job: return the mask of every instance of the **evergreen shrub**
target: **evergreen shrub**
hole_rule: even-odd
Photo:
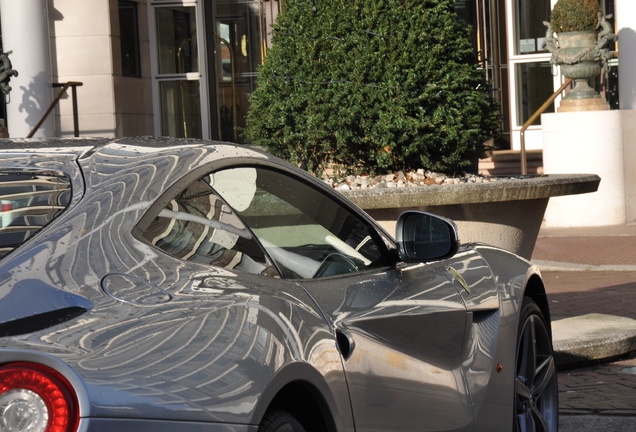
[[[594,31],[598,24],[598,18],[597,14],[601,12],[600,4],[598,0],[558,0],[553,9],[550,16],[550,21],[554,32]]]
[[[247,136],[256,144],[317,174],[330,162],[349,173],[373,173],[422,168],[443,172],[457,172],[469,166],[485,143],[497,133],[500,119],[483,71],[479,69],[469,37],[469,29],[454,12],[454,0],[286,0],[273,31],[273,45],[260,69],[255,92],[251,95],[247,123]]]

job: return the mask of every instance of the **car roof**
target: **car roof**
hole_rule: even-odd
[[[82,154],[88,152],[94,152],[103,147],[124,146],[133,146],[147,149],[150,152],[154,150],[160,151],[167,148],[208,145],[224,145],[242,147],[244,145],[217,141],[197,139],[187,139],[167,137],[141,136],[137,137],[111,138],[88,137],[76,138],[30,138],[0,139],[0,152],[7,153],[23,152],[27,153],[58,152]]]
[[[98,155],[122,157],[142,157],[147,160],[154,156],[161,157],[167,153],[177,153],[181,156],[186,156],[189,152],[182,150],[200,148],[207,156],[208,161],[230,157],[254,157],[258,159],[281,160],[268,154],[261,148],[256,146],[217,141],[198,139],[187,139],[167,137],[141,136],[138,137],[112,138],[42,138],[20,139],[0,139],[0,165],[8,168],[18,160],[22,160],[21,165],[25,163],[25,159],[31,159],[35,157],[40,160],[44,159],[69,161],[74,159],[81,163]]]

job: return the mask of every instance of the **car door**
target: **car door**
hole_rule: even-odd
[[[302,286],[309,292],[330,320],[342,354],[353,408],[357,431],[396,431],[472,430],[472,415],[470,399],[461,369],[462,353],[466,332],[466,310],[456,288],[449,280],[445,264],[439,263],[406,265],[338,277],[301,281]]]
[[[332,329],[342,355],[357,431],[384,431],[472,430],[472,414],[469,396],[462,372],[462,351],[467,330],[467,314],[463,301],[443,262],[423,264],[396,264],[391,252],[394,245],[365,218],[343,204],[335,195],[288,173],[265,167],[240,167],[214,172],[211,184],[239,215],[257,238],[283,277],[296,280],[311,296],[323,312]]]

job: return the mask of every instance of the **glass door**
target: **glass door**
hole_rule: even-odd
[[[245,119],[248,109],[248,97],[254,89],[258,66],[262,63],[267,49],[269,27],[278,14],[280,6],[279,1],[271,0],[264,2],[260,0],[206,0],[206,37],[208,48],[210,86],[210,99],[213,103],[210,111],[212,138],[221,140],[235,142],[244,142],[241,132],[245,127]]]
[[[188,138],[207,138],[209,134],[206,117],[201,115],[207,99],[202,88],[202,61],[199,25],[200,17],[196,1],[173,2],[157,0],[152,4],[150,21],[155,40],[151,45],[153,85],[153,98],[155,102],[155,124],[155,133],[164,136]]]
[[[550,64],[550,53],[543,48],[547,27],[542,23],[549,20],[552,5],[550,0],[507,0],[508,22],[508,38],[509,42],[508,51],[510,67],[509,72],[509,81],[513,84],[510,89],[510,114],[512,149],[520,150],[520,131],[522,126],[551,95],[560,86],[556,68]],[[525,141],[526,149],[542,149],[542,136],[539,119],[525,132]],[[545,111],[554,113],[554,104]]]

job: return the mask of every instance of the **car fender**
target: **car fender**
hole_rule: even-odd
[[[484,258],[491,270],[499,304],[499,311],[496,317],[490,317],[491,323],[497,325],[496,330],[497,334],[496,349],[493,353],[492,370],[486,371],[490,377],[488,384],[473,392],[475,430],[493,430],[492,418],[497,418],[498,431],[509,431],[513,423],[514,389],[516,362],[516,343],[520,312],[524,296],[532,281],[540,281],[540,271],[528,261],[510,252],[492,246],[478,244],[472,246]],[[544,285],[535,283],[533,295],[545,295]],[[465,371],[470,380],[471,371]]]
[[[303,389],[303,393],[310,395],[314,408],[319,410],[327,425],[327,431],[354,431],[353,417],[349,401],[349,397],[344,376],[339,367],[329,371],[324,370],[320,371],[307,362],[293,362],[280,369],[268,384],[265,391],[261,394],[251,424],[259,424],[268,409],[274,407],[290,410],[284,406],[272,405],[279,403],[277,398],[288,388],[293,385]]]

